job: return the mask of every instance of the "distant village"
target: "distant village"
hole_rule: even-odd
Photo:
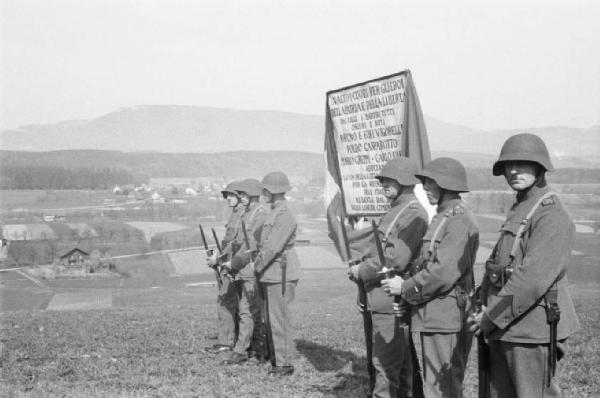
[[[134,185],[130,184],[116,185],[107,191],[85,191],[86,197],[75,206],[70,203],[60,207],[44,208],[44,200],[31,207],[18,206],[14,207],[3,206],[2,213],[0,267],[43,264],[57,264],[67,267],[88,268],[92,257],[97,259],[143,252],[177,249],[201,244],[197,226],[197,222],[210,222],[220,225],[227,217],[229,211],[221,193],[228,181],[218,178],[165,178],[152,180],[147,184]],[[319,217],[324,215],[322,182],[317,184],[304,177],[296,177],[291,179],[294,186],[288,195],[288,200],[298,213],[311,217]],[[62,191],[62,195],[71,196],[85,193],[76,191]],[[90,194],[96,202],[89,199]]]

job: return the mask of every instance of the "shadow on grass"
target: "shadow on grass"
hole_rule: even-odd
[[[364,397],[366,393],[366,388],[368,384],[368,378],[366,370],[367,362],[365,357],[358,357],[354,353],[333,348],[313,342],[301,339],[302,340],[295,340],[297,351],[308,360],[317,372],[336,372],[328,378],[326,383],[312,384],[311,389],[327,396],[340,397]]]

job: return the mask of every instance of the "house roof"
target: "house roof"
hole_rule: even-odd
[[[68,257],[73,254],[77,252],[78,252],[86,256],[87,256],[90,254],[85,251],[81,249],[76,247],[76,248],[71,249],[66,252],[59,257],[62,259]]]

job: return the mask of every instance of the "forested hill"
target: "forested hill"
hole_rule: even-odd
[[[105,189],[117,184],[148,182],[150,178],[207,177],[222,178],[226,180],[244,177],[252,177],[259,178],[270,171],[279,170],[291,176],[302,176],[320,184],[324,184],[325,162],[323,154],[295,151],[243,151],[216,153],[166,153],[105,151],[99,150],[73,150],[42,152],[0,151],[0,189]],[[472,189],[504,189],[503,179],[491,177],[491,166],[497,157],[489,155],[454,152],[434,152],[432,157],[447,156],[454,157],[462,162],[468,170],[469,181]],[[554,158],[553,162],[559,171],[548,175],[549,182],[566,184],[589,183],[600,184],[600,171],[594,168],[574,168],[569,161]]]
[[[270,171],[279,170],[291,175],[297,175],[309,177],[320,176],[324,173],[324,158],[322,154],[296,151],[245,151],[214,153],[178,153],[129,152],[93,150],[66,150],[64,151],[36,152],[12,151],[0,151],[0,173],[6,178],[6,172],[18,168],[24,170],[35,167],[47,167],[70,169],[82,168],[99,170],[106,169],[124,170],[136,176],[159,177],[221,177],[226,178],[244,176],[261,176]]]

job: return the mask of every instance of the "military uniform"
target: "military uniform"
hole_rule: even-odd
[[[547,306],[553,302],[557,303],[560,310],[560,319],[556,327],[556,338],[560,343],[580,327],[569,292],[566,272],[575,236],[575,226],[556,195],[551,193],[544,179],[525,190],[519,191],[502,227],[500,237],[486,265],[486,271],[482,286],[482,300],[487,307],[481,322],[481,329],[489,343],[489,393],[491,397],[560,397],[562,393],[548,370],[549,360],[550,327],[547,317]],[[504,145],[500,159],[494,166],[494,175],[501,175],[504,163],[512,160],[531,161],[539,164],[547,170],[552,170],[545,144],[537,136],[524,134],[511,137]],[[527,155],[527,149],[533,147],[538,157]]]
[[[261,350],[260,354],[265,355],[263,347],[265,343],[261,338],[262,335],[260,314],[261,304],[256,283],[254,264],[249,257],[244,261],[237,263],[232,261],[232,269],[240,283],[238,312],[239,314],[239,330],[237,343],[235,344],[234,352],[241,354],[246,354],[252,339],[252,347],[254,351]],[[239,249],[237,253],[238,256],[242,255],[247,250],[256,250],[263,224],[268,214],[268,210],[259,202],[251,202],[248,207],[241,216],[240,228],[242,228],[241,220],[247,228],[246,235],[248,238],[248,247],[246,247],[243,231],[238,233],[236,238]]]
[[[413,264],[411,277],[402,283],[399,289],[403,299],[411,305],[411,330],[423,382],[423,392],[426,397],[462,397],[462,386],[466,364],[472,341],[472,333],[467,333],[466,324],[468,313],[468,295],[473,291],[473,268],[479,243],[479,233],[474,217],[460,199],[460,192],[468,192],[466,171],[461,163],[451,158],[436,158],[414,175],[422,181],[430,203],[437,203],[437,211],[424,237],[420,256]]]
[[[238,321],[238,306],[240,283],[236,281],[231,281],[227,276],[226,271],[221,267],[220,274],[222,282],[219,288],[217,303],[218,327],[218,343],[224,345],[233,347],[237,341]],[[222,242],[222,251],[219,262],[227,261],[237,250],[239,243],[235,241],[241,227],[241,217],[244,211],[243,206],[239,205],[234,208],[230,217],[226,225],[226,231],[225,236]]]
[[[453,199],[438,205],[437,211],[423,239],[420,259],[415,262],[414,275],[402,284],[402,297],[412,306],[411,329],[416,346],[424,383],[424,393],[426,397],[462,397],[462,384],[469,351],[471,346],[472,334],[466,332],[465,325],[467,314],[467,296],[472,289],[472,267],[475,261],[479,242],[479,233],[473,216],[466,208],[460,199]],[[430,255],[429,248],[434,249]]]
[[[373,327],[372,337],[373,365],[375,369],[375,383],[373,391],[373,397],[411,397],[413,376],[409,343],[409,326],[410,308],[402,306],[406,313],[396,316],[393,309],[394,297],[383,291],[380,282],[386,275],[378,273],[382,268],[376,247],[372,246],[366,260],[359,265],[359,277],[364,283],[367,294],[367,309],[371,314]],[[427,228],[427,213],[413,194],[401,194],[392,202],[390,211],[382,217],[377,231],[383,236],[384,254],[387,268],[392,268],[396,273],[405,274],[412,260],[418,255],[422,238]]]
[[[274,367],[291,366],[294,353],[292,335],[290,306],[295,296],[295,290],[301,273],[299,260],[294,247],[297,225],[295,217],[289,208],[286,199],[281,199],[272,204],[272,208],[263,225],[259,243],[259,252],[255,263],[256,271],[261,288],[261,296],[263,303],[263,315],[266,319],[271,348],[271,362]],[[281,286],[285,283],[285,288]]]
[[[480,329],[489,342],[489,376],[486,388],[490,397],[560,397],[563,393],[552,378],[556,362],[562,355],[555,350],[557,341],[561,343],[580,327],[571,298],[566,273],[575,237],[575,226],[556,195],[549,190],[545,178],[545,172],[554,170],[546,145],[541,138],[533,134],[516,134],[506,140],[492,169],[493,176],[504,175],[508,183],[517,193],[516,200],[510,209],[500,232],[500,237],[486,265],[486,272],[481,286],[482,300],[487,307],[481,318]]]

